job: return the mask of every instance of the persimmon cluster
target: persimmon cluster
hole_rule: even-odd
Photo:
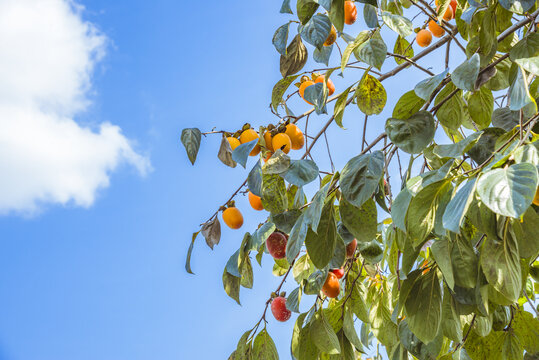
[[[425,28],[418,31],[416,36],[416,40],[417,44],[421,47],[426,47],[430,45],[433,36],[440,38],[445,34],[445,30],[441,27],[437,21],[430,19],[427,25],[428,29]],[[456,0],[451,0],[449,5],[445,11],[442,17],[444,21],[449,21],[454,20],[458,4]],[[438,0],[434,2],[438,11],[439,8]]]
[[[237,133],[227,137],[229,143],[232,151],[242,144],[248,143],[258,139],[258,143],[248,155],[255,156],[261,155],[266,163],[278,149],[287,154],[292,150],[299,150],[303,148],[305,143],[305,138],[303,132],[293,123],[287,124],[282,124],[277,127],[270,125],[260,134],[249,126],[241,131]],[[225,210],[223,209],[222,217],[226,225],[232,229],[240,229],[243,224],[243,216],[240,210],[236,208],[232,201]],[[254,210],[259,211],[265,210],[261,198],[249,191],[248,196],[249,203]]]

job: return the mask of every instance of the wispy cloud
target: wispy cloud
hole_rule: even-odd
[[[96,64],[105,54],[107,39],[94,25],[82,19],[81,14],[83,8],[69,0],[0,0],[0,214],[13,212],[22,213],[34,213],[46,204],[72,204],[86,207],[93,204],[98,190],[108,186],[110,174],[123,162],[132,165],[143,175],[149,171],[151,166],[148,158],[137,153],[128,139],[123,135],[119,127],[108,123],[102,123],[95,129],[79,125],[75,120],[90,104],[91,77]]]

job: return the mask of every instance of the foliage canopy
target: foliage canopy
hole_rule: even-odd
[[[435,5],[424,0],[362,0],[352,4],[362,9],[367,29],[353,35],[346,33],[348,18],[344,0],[297,0],[296,7],[288,0],[284,0],[280,12],[291,19],[276,30],[272,40],[280,58],[281,79],[273,87],[270,109],[278,118],[277,124],[259,127],[260,139],[246,142],[233,149],[227,137],[238,137],[243,130],[202,132],[195,128],[182,130],[181,141],[194,165],[203,136],[216,133],[223,136],[218,158],[229,167],[247,166],[249,155],[261,150],[244,183],[192,238],[185,269],[191,273],[190,260],[195,241],[201,231],[210,248],[219,243],[221,232],[218,212],[233,205],[233,198],[246,188],[260,200],[269,217],[255,230],[245,234],[238,250],[229,259],[222,275],[225,292],[239,303],[240,289],[253,287],[252,253],[259,264],[267,253],[266,239],[277,229],[288,235],[285,258],[274,260],[273,274],[283,279],[265,305],[267,309],[287,278],[298,284],[286,299],[286,309],[298,313],[291,339],[291,356],[298,360],[335,359],[358,359],[373,342],[382,345],[389,359],[539,359],[539,318],[535,300],[539,290],[539,132],[537,104],[539,97],[539,35],[537,31],[537,3],[532,0],[437,0]],[[321,171],[309,152],[331,125],[342,126],[346,107],[356,105],[365,116],[361,152],[352,156],[342,170]],[[392,90],[384,88],[383,81],[413,67],[427,75],[400,97],[385,124],[385,131],[367,144],[365,137],[368,117],[382,113]],[[279,359],[276,347],[266,328],[266,311],[260,320],[241,337],[230,359]],[[315,114],[328,119],[318,134],[305,134],[309,141],[302,156],[296,160],[267,140],[279,133],[285,133],[287,125],[304,123]],[[317,72],[305,69],[309,55],[317,62],[329,66],[330,55],[338,49],[340,62],[323,69],[324,80],[309,85],[301,95],[312,107],[302,115],[294,115],[286,102],[296,94],[293,86],[316,79]],[[445,35],[416,54],[412,35],[432,21],[440,25]],[[417,62],[440,47],[445,47],[445,70],[437,75]],[[331,298],[322,290],[330,269],[344,268],[339,297]],[[331,75],[342,75],[350,86],[330,98]],[[401,157],[410,159],[406,172],[390,174],[390,165]],[[317,295],[307,312],[300,313],[301,295]],[[319,189],[309,201],[302,189],[319,179]],[[448,60],[455,52],[466,59],[451,71]],[[347,257],[347,248],[357,239],[357,250]],[[390,31],[398,35],[394,45],[387,42]],[[329,44],[334,27],[340,39]],[[456,22],[443,20],[452,11]],[[385,71],[392,60],[397,65]],[[446,144],[439,144],[434,139],[445,139]]]

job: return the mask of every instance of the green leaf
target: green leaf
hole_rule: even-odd
[[[281,75],[285,78],[298,72],[302,69],[307,61],[308,55],[307,50],[301,39],[301,37],[298,33],[287,48],[286,56],[281,55],[280,60],[280,69]]]
[[[303,213],[297,220],[294,226],[291,231],[287,244],[286,251],[286,256],[289,263],[293,261],[299,253],[304,242],[309,228],[309,223],[305,219],[305,213]]]
[[[313,58],[316,62],[324,64],[329,67],[329,61],[333,48],[333,44],[329,46],[324,46],[320,49],[316,48],[313,52]]]
[[[329,17],[332,23],[336,28],[339,32],[342,32],[344,27],[344,1],[346,0],[332,0],[329,12]]]
[[[413,154],[422,152],[430,143],[433,140],[435,132],[435,124],[434,119],[431,113],[427,111],[419,111],[406,120],[400,120],[396,118],[389,118],[386,122],[385,129],[388,136],[394,144],[407,153]]]
[[[249,255],[245,256],[240,266],[241,266],[241,278],[240,285],[246,288],[251,289],[252,289],[254,280],[254,276],[253,273],[252,264]]]
[[[323,14],[317,14],[311,18],[304,26],[300,25],[299,30],[302,38],[308,43],[320,49],[324,46],[324,43],[330,33],[331,27],[332,25],[328,16]]]
[[[413,47],[410,44],[406,39],[400,36],[398,36],[394,46],[394,48],[393,52],[396,54],[404,56],[408,58],[412,58],[414,55]],[[396,63],[400,65],[401,64],[402,64],[407,61],[403,59],[398,57],[394,57]]]
[[[330,183],[325,184],[315,195],[312,200],[311,204],[308,208],[305,213],[305,220],[311,227],[313,231],[317,232],[318,226],[322,213],[326,198]]]
[[[352,287],[347,289],[347,292],[351,291],[350,300],[350,307],[354,314],[363,322],[369,322],[369,318],[368,309],[365,303],[364,299],[364,295],[365,291],[362,283],[355,282],[357,283]]]
[[[252,354],[253,353],[252,359],[268,360],[278,360],[279,358],[276,347],[272,339],[264,328],[254,339]]]
[[[385,347],[392,346],[398,342],[397,326],[391,321],[391,311],[389,307],[389,294],[385,291],[381,291],[374,299],[369,314],[369,319],[372,332],[376,337]]]
[[[186,271],[190,274],[194,274],[191,269],[191,265],[190,264],[192,252],[194,245],[195,240],[198,235],[201,232],[199,231],[194,233],[193,232],[192,239],[187,254],[185,266]]]
[[[480,90],[473,93],[468,100],[468,109],[471,119],[477,124],[479,129],[483,129],[489,126],[491,122],[491,118],[493,113],[494,103],[494,98],[491,90],[487,89],[486,87],[482,87]]]
[[[341,190],[344,197],[347,201],[360,208],[374,193],[383,175],[384,161],[384,154],[380,151],[376,151],[372,153],[360,155],[353,158],[346,164],[341,173],[340,182]]]
[[[426,344],[419,340],[410,330],[406,320],[404,320],[399,323],[398,329],[399,333],[399,338],[403,347],[411,353],[412,355],[421,360],[432,360],[436,359],[442,347],[442,343],[443,339],[441,336],[438,336],[432,341],[428,344]]]
[[[336,247],[336,230],[335,215],[333,201],[328,201],[322,210],[322,214],[320,222],[318,226],[317,233],[310,229],[309,228],[305,241],[306,247],[310,258],[314,265],[319,269],[326,267],[332,258]]]
[[[420,82],[415,86],[414,91],[417,96],[426,101],[428,101],[435,90],[441,83],[448,73],[448,68],[445,71],[437,75],[428,78]],[[400,60],[403,61],[405,60]]]
[[[318,295],[321,290],[324,283],[327,278],[328,274],[328,268],[324,268],[326,269],[314,271],[308,278],[306,282],[304,282],[304,293],[308,295]]]
[[[382,11],[382,18],[385,24],[391,29],[397,33],[403,38],[408,36],[413,33],[413,25],[411,21],[403,16],[397,15],[391,13],[386,11]]]
[[[181,141],[185,148],[190,161],[194,166],[200,146],[201,138],[201,131],[197,128],[187,128],[182,130]]]
[[[523,346],[526,351],[532,354],[539,353],[539,342],[536,340],[539,339],[539,319],[533,317],[533,315],[523,310],[515,311],[513,321],[511,327]]]
[[[445,281],[450,289],[453,289],[454,285],[453,266],[452,268],[451,254],[453,245],[451,244],[447,238],[442,238],[434,241],[430,248],[432,252],[433,256],[443,275]]]
[[[275,48],[281,55],[286,56],[286,52],[288,37],[289,32],[290,22],[287,23],[279,27],[274,34],[272,41],[273,44]]]
[[[406,228],[410,237],[413,241],[414,247],[420,245],[434,229],[437,211],[441,200],[447,192],[451,191],[452,187],[451,182],[446,180],[442,180],[429,185],[424,188],[411,200],[406,216]]]
[[[245,250],[246,252],[251,251],[257,250],[264,243],[271,233],[273,233],[276,227],[274,223],[269,220],[253,233],[247,246]]]
[[[474,90],[474,85],[476,80],[479,73],[480,63],[480,59],[479,54],[476,53],[469,59],[457,67],[452,73],[451,78],[456,87],[460,89],[470,91]]]
[[[262,167],[262,174],[281,174],[289,169],[291,162],[290,157],[281,150],[277,148],[277,150],[267,161]]]
[[[478,269],[478,258],[470,242],[460,236],[456,236],[456,241],[452,242],[451,256],[455,283],[457,285],[464,288],[476,288]]]
[[[401,97],[398,101],[393,110],[392,117],[401,120],[406,120],[419,111],[426,101],[417,96],[414,90],[410,90],[403,95]]]
[[[375,202],[371,199],[368,200],[359,208],[350,203],[343,198],[340,199],[339,210],[341,219],[347,230],[360,242],[366,242],[375,239],[377,232],[377,210]]]
[[[387,52],[387,46],[381,38],[372,38],[367,41],[361,44],[358,49],[358,55],[361,60],[369,65],[373,66],[380,70],[385,60]]]
[[[334,108],[334,115],[335,123],[340,127],[344,129],[342,122],[342,120],[347,103],[349,93],[352,88],[352,86],[350,86],[344,91],[340,94],[336,101]]]
[[[539,228],[539,214],[531,206],[524,214],[522,221],[516,219],[512,221],[512,225],[513,235],[517,241],[519,250],[520,257],[525,258],[530,258],[536,255],[539,251],[539,238],[536,234]]]
[[[240,263],[239,259],[240,252],[239,248],[229,259],[225,267],[226,271],[231,275],[235,276],[236,277],[241,277],[239,262]]]
[[[277,111],[277,107],[281,102],[283,96],[286,91],[292,83],[299,75],[295,75],[291,76],[288,76],[278,81],[275,85],[272,91],[272,106],[275,111]]]
[[[345,263],[346,259],[346,245],[343,239],[337,233],[336,240],[336,244],[332,259],[330,260],[329,267],[333,269],[338,269],[343,267]]]
[[[251,341],[248,341],[249,335],[250,335],[252,330],[248,330],[250,331],[245,332],[242,336],[238,342],[235,354],[234,360],[250,360],[252,355],[252,346]]]
[[[309,330],[312,342],[314,343],[319,350],[328,354],[339,354],[341,351],[339,340],[335,332],[327,320],[323,315],[323,312],[316,313],[314,321],[311,324]]]
[[[319,5],[316,1],[312,0],[298,0],[297,3],[297,14],[301,24],[306,24],[310,19],[316,11],[318,9]]]
[[[493,287],[510,300],[516,302],[520,296],[522,284],[520,261],[518,248],[518,244],[509,233],[508,228],[504,229],[503,240],[499,241],[495,239],[487,238],[484,242],[480,258],[482,270],[487,280]]]
[[[502,342],[503,332],[493,331],[486,337],[481,337],[474,332],[470,332],[468,337],[464,345],[467,352],[471,359],[476,360],[483,359],[502,360],[501,356],[503,340]]]
[[[526,78],[523,70],[520,66],[517,70],[516,76],[514,80],[509,89],[509,106],[510,110],[516,111],[522,109],[529,104],[535,103],[533,99],[530,95]]]
[[[362,257],[370,264],[375,264],[381,261],[383,257],[384,252],[379,243],[375,239],[367,242],[362,242],[358,244],[358,248]]]
[[[258,143],[259,139],[256,139],[249,142],[239,145],[232,153],[232,159],[238,163],[243,167],[245,168],[249,155]]]
[[[535,57],[535,56],[539,55],[539,34],[535,32],[530,32],[528,36],[525,37],[521,40],[511,49],[509,53],[510,55],[510,59],[514,61],[518,59]]]
[[[375,6],[368,4],[364,4],[363,11],[364,19],[366,24],[370,29],[379,27],[378,18]]]
[[[454,144],[442,145],[436,145],[433,150],[433,153],[442,158],[446,158],[447,157],[452,158],[456,158],[461,156],[470,150],[473,146],[479,139],[482,133],[480,132],[476,132],[462,140]]]
[[[287,210],[288,206],[288,200],[287,196],[286,187],[283,179],[279,175],[273,174],[263,174],[262,193],[261,200],[265,210],[273,214],[279,214]]]
[[[465,117],[464,109],[465,105],[463,100],[461,91],[459,91],[441,106],[436,113],[436,115],[441,124],[452,130],[457,130],[462,124]],[[436,97],[434,104],[438,105],[456,89],[452,83],[448,83],[439,93]]]
[[[359,84],[355,94],[358,107],[364,114],[369,115],[380,114],[384,108],[387,100],[387,94],[383,86],[376,78],[365,72]]]
[[[463,337],[462,328],[460,318],[455,309],[456,305],[455,300],[451,294],[445,287],[442,306],[442,331],[443,335],[452,340],[458,342],[460,342]]]
[[[506,134],[504,130],[497,128],[488,128],[484,129],[477,143],[468,151],[468,155],[476,162],[480,164],[484,162],[492,155],[496,148],[496,141],[501,135]]]
[[[523,359],[523,348],[518,338],[514,334],[513,330],[508,330],[510,331],[505,332],[504,337],[502,349],[502,353],[503,359],[508,360],[519,360]]]
[[[363,31],[358,34],[358,35],[353,42],[350,42],[345,49],[342,56],[341,63],[341,71],[344,72],[344,70],[352,53],[361,45],[366,42],[369,38],[369,32],[367,31]]]
[[[530,9],[535,4],[535,0],[500,0],[499,2],[502,7],[510,11],[518,14],[522,14]]]
[[[481,54],[486,55],[490,54],[492,51],[496,51],[497,44],[496,33],[496,22],[495,7],[491,7],[485,11],[484,11],[481,25],[481,29],[479,33],[479,42],[480,48],[479,50]]]
[[[406,227],[405,223],[406,213],[408,209],[410,202],[412,198],[412,194],[407,188],[403,188],[396,197],[393,203],[392,207],[391,216],[396,227],[402,230],[402,231],[406,231]]]
[[[282,7],[281,5],[280,13],[284,13],[293,14],[293,13],[290,7],[290,0],[283,0]]]
[[[239,295],[240,291],[240,287],[241,279],[228,273],[226,268],[225,268],[222,279],[224,288],[227,295],[233,299],[240,305]]]
[[[272,215],[271,218],[273,222],[278,229],[283,231],[287,233],[290,233],[297,220],[298,220],[302,213],[299,209],[292,209],[279,214]]]
[[[302,294],[301,287],[298,287],[292,291],[288,296],[287,300],[286,301],[286,308],[291,311],[298,313],[299,313],[299,306],[301,299]]]
[[[443,224],[444,228],[455,233],[460,233],[460,228],[464,220],[464,218],[473,199],[473,195],[475,192],[476,177],[466,183],[463,187],[458,190],[447,206],[443,215]]]
[[[358,349],[362,349],[362,346],[354,326],[354,322],[353,317],[351,310],[347,307],[344,312],[343,325],[343,330],[346,337],[354,347]]]
[[[411,292],[415,296],[410,296],[406,299],[405,306],[405,312],[409,327],[413,334],[423,342],[427,344],[433,340],[439,332],[442,316],[442,299],[440,285],[435,271],[429,271],[428,273],[419,277],[412,287]]]
[[[309,102],[314,105],[317,114],[327,113],[326,107],[327,95],[328,95],[327,91],[324,91],[324,84],[320,83],[316,83],[316,84],[309,86],[305,89],[304,96],[305,100]]]
[[[499,108],[494,110],[492,116],[492,125],[495,127],[501,128],[507,131],[509,131],[519,124],[519,120],[520,116],[518,111],[511,111],[508,106],[507,107]]]
[[[247,184],[250,191],[255,195],[260,197],[262,194],[262,177],[261,164],[260,160],[256,162],[256,163],[251,170],[248,175],[247,180]]]
[[[504,169],[499,168],[486,172],[478,179],[477,192],[481,200],[489,209],[498,214],[509,217],[518,218],[524,214],[533,201],[538,184],[538,178],[537,169],[534,165],[527,163],[521,163],[512,165]]]

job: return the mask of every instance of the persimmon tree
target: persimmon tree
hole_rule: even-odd
[[[229,359],[279,359],[276,348],[266,328],[268,307],[278,321],[285,321],[298,312],[291,338],[291,354],[296,360],[361,358],[364,349],[375,343],[384,348],[388,359],[539,359],[539,323],[536,296],[539,291],[539,117],[536,101],[539,97],[539,35],[537,31],[538,8],[534,0],[439,0],[432,4],[424,0],[297,0],[295,9],[285,0],[280,11],[288,21],[274,32],[273,43],[280,56],[281,79],[274,86],[269,110],[276,116],[275,123],[203,132],[196,128],[183,129],[181,140],[193,165],[203,136],[223,136],[217,157],[229,167],[244,166],[253,158],[246,180],[194,235],[187,253],[186,270],[191,273],[190,260],[197,236],[201,232],[210,248],[219,243],[221,234],[220,211],[227,226],[237,229],[243,226],[242,212],[233,204],[236,196],[247,193],[252,209],[267,211],[267,220],[244,234],[242,243],[226,264],[222,277],[225,292],[239,303],[240,289],[253,287],[253,261],[266,257],[274,262],[273,273],[282,279],[278,288],[269,290],[262,317],[241,337]],[[342,126],[347,106],[358,107],[363,114],[363,132],[343,169],[320,170],[310,151],[323,141],[329,147],[326,132],[330,126]],[[379,117],[393,91],[383,86],[385,79],[401,76],[414,67],[425,75],[415,83],[401,82],[406,91],[398,100],[381,133],[368,143],[369,117]],[[420,61],[437,50],[445,71],[436,74]],[[310,110],[295,116],[288,101],[301,97]],[[359,11],[367,27],[357,34],[348,34],[347,26],[355,22]],[[325,119],[325,123],[316,133],[309,132],[309,118]],[[331,78],[340,75],[349,86],[337,92]],[[305,69],[309,54],[323,69]],[[280,292],[286,280],[297,284],[289,294]],[[317,191],[307,197],[303,187],[318,183]],[[393,45],[386,42],[391,31],[399,35]],[[457,67],[449,68],[449,59],[464,59]],[[329,66],[338,53],[340,63]],[[300,313],[300,302],[307,311]]]

